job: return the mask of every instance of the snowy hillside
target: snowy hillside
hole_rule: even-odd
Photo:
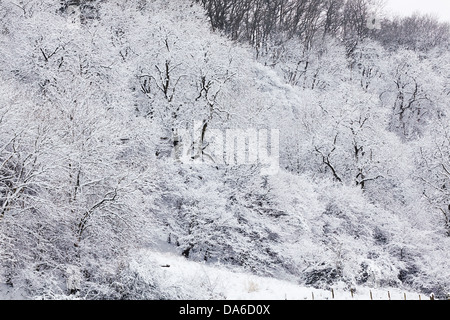
[[[428,300],[430,297],[396,288],[375,288],[359,287],[353,288],[353,292],[347,289],[344,284],[337,284],[332,290],[325,290],[302,286],[294,282],[284,281],[269,277],[262,277],[236,270],[231,270],[227,267],[222,265],[213,265],[202,262],[189,261],[173,252],[159,252],[143,250],[130,262],[130,269],[148,282],[156,286],[163,294],[157,298],[191,300],[195,299],[242,300],[350,300],[404,300],[406,295],[406,300]],[[0,299],[23,299],[27,296],[20,290],[3,286],[0,289]],[[134,298],[149,299],[146,294]],[[62,295],[60,299],[66,299]]]
[[[384,22],[379,30],[367,28],[366,21],[352,21],[374,9],[372,0],[333,0],[314,4],[309,0],[279,0],[269,9],[252,0],[209,1],[173,0],[91,0],[69,1],[33,0],[21,5],[0,1],[0,299],[302,299],[330,299],[331,288],[339,299],[364,299],[386,299],[388,290],[392,299],[425,299],[432,293],[443,300],[450,291],[450,134],[449,129],[450,83],[449,26],[421,16]],[[421,25],[415,37],[406,36],[406,29]]]
[[[333,299],[340,300],[370,300],[372,291],[372,300],[387,300],[390,296],[392,300],[404,300],[405,294],[408,300],[428,299],[428,297],[421,296],[417,293],[407,292],[394,288],[371,289],[364,287],[354,288],[353,295],[350,290],[346,290],[345,285],[339,288],[339,284],[330,291],[301,286],[295,283],[266,277],[262,277],[237,271],[231,271],[225,267],[212,266],[204,263],[190,262],[183,258],[169,253],[160,253],[143,251],[137,260],[132,262],[132,268],[141,274],[145,278],[153,279],[156,277],[164,288],[164,292],[170,292],[182,299],[205,298],[236,300],[329,300]],[[150,270],[145,267],[150,265],[154,267]],[[162,268],[158,266],[167,266]],[[179,285],[186,284],[186,286]]]

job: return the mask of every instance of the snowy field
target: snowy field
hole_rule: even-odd
[[[146,269],[146,264],[160,267],[159,276],[168,288],[175,288],[182,284],[193,289],[197,287],[200,291],[207,290],[219,299],[234,300],[307,300],[333,300],[332,292],[307,287],[303,287],[291,282],[265,277],[261,277],[241,272],[231,271],[223,266],[189,261],[172,253],[143,250],[140,254],[139,263],[133,262],[134,269],[142,275],[150,277],[154,275],[155,269]],[[352,298],[351,292],[342,288],[333,288],[335,300],[370,300],[370,291],[374,300],[389,300],[388,291],[392,300],[404,300],[405,293],[407,300],[430,299],[419,294],[394,288],[375,289],[362,287],[357,287]]]
[[[298,285],[292,282],[266,277],[256,276],[248,273],[230,270],[223,265],[193,262],[171,252],[160,252],[144,249],[139,252],[131,263],[131,269],[151,282],[157,280],[159,288],[176,296],[174,292],[178,290],[180,299],[246,300],[359,300],[389,300],[404,300],[406,294],[406,300],[428,300],[429,297],[412,292],[401,290],[397,288],[385,288],[381,289],[362,287],[356,287],[353,296],[349,290],[338,286],[334,287],[333,291],[323,290]],[[20,291],[8,287],[0,282],[0,300],[22,300],[27,298]]]

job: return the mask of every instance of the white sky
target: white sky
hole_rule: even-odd
[[[450,0],[385,0],[386,2],[385,10],[402,16],[409,15],[415,12],[419,12],[423,14],[428,13],[434,14],[442,21],[450,22]]]

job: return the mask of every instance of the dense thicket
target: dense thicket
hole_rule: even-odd
[[[329,0],[325,1],[307,0],[278,0],[274,1],[264,0],[196,0],[204,6],[213,29],[222,30],[232,39],[247,42],[256,48],[258,52],[264,54],[273,43],[294,38],[303,44],[306,48],[310,48],[315,40],[319,41],[328,36],[334,37],[345,43],[350,54],[359,42],[367,38],[379,40],[386,48],[395,49],[401,47],[426,51],[438,46],[448,45],[450,31],[448,23],[442,23],[433,17],[415,15],[411,17],[390,19],[383,18],[382,2],[374,0]]]

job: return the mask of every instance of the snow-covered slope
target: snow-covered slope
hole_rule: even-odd
[[[192,299],[247,300],[389,300],[410,300],[426,300],[430,298],[423,294],[402,289],[385,287],[381,288],[373,288],[361,286],[355,286],[350,289],[343,283],[337,284],[330,290],[323,290],[269,277],[262,277],[243,271],[238,268],[231,268],[226,265],[189,261],[172,250],[164,252],[147,249],[141,249],[130,262],[131,270],[147,281],[158,285],[158,289],[165,293],[166,297],[181,299]],[[11,288],[4,284],[0,284],[0,300],[17,300],[28,299],[23,290]],[[65,296],[60,296],[59,299],[65,299]]]
[[[372,288],[360,286],[353,287],[353,297],[350,289],[341,284],[333,285],[333,291],[317,289],[300,285],[293,282],[278,280],[273,278],[256,276],[252,274],[243,272],[238,269],[232,270],[223,265],[193,262],[171,252],[157,252],[146,249],[141,251],[131,264],[132,269],[148,280],[153,280],[157,279],[161,289],[185,299],[203,299],[208,298],[234,300],[328,300],[334,299],[339,300],[389,300],[404,300],[406,295],[407,300],[429,299],[422,294],[396,288]]]

